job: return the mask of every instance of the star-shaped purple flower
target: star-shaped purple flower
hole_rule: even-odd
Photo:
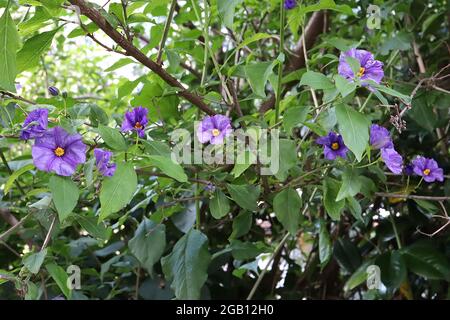
[[[64,176],[70,176],[75,172],[77,165],[86,162],[86,145],[82,142],[82,138],[80,134],[70,134],[60,127],[55,127],[48,130],[40,137],[35,140],[35,144],[32,148],[32,156],[35,166],[40,170],[48,172],[54,172],[59,175]]]
[[[345,52],[341,52],[339,59],[338,73],[345,78],[350,81],[352,81],[357,78],[361,79],[362,85],[369,85],[364,81],[371,80],[379,84],[384,76],[383,63],[377,60],[375,60],[373,54],[368,51],[353,48]],[[360,67],[359,71],[355,75],[347,61],[347,57],[351,57],[356,59],[360,62]]]
[[[422,156],[418,156],[412,161],[413,169],[414,173],[418,175],[423,177],[426,182],[433,182],[437,180],[441,182],[444,180],[443,169],[439,168],[438,164],[435,160],[430,158],[426,158]]]
[[[22,126],[22,129],[20,137],[22,140],[26,140],[42,136],[47,129],[48,123],[48,110],[44,108],[40,109],[36,109],[29,113],[24,122]]]
[[[393,148],[385,148],[381,149],[381,157],[384,162],[390,171],[394,173],[395,174],[401,174],[403,170],[403,159],[401,155]]]
[[[198,127],[197,132],[197,136],[198,140],[202,143],[210,142],[212,144],[219,144],[223,143],[224,138],[228,136],[232,133],[231,120],[227,116],[219,115],[212,116],[206,116],[202,121]]]
[[[393,143],[388,130],[385,128],[375,124],[373,124],[370,128],[370,144],[373,149],[393,148]]]
[[[345,145],[342,136],[337,134],[333,132],[329,132],[327,136],[319,137],[315,142],[319,144],[324,146],[324,154],[325,158],[329,160],[333,160],[339,157],[345,158],[348,151],[348,149]]]
[[[297,4],[296,1],[297,0],[285,0],[284,3],[284,8],[288,10],[295,8]]]
[[[96,159],[96,165],[100,173],[104,176],[113,176],[116,170],[116,164],[114,163],[110,163],[111,158],[113,154],[112,152],[97,148],[95,149],[94,150],[94,155]]]
[[[135,130],[142,139],[145,135],[145,127],[148,123],[147,115],[149,110],[140,106],[135,108],[131,111],[125,113],[124,120],[122,124],[122,128],[121,128],[123,132]]]

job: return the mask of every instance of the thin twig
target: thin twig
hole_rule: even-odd
[[[390,193],[376,192],[375,195],[380,197],[393,198],[414,199],[422,200],[439,201],[443,201],[450,200],[450,196],[428,196],[416,195],[402,194]]]
[[[156,61],[157,64],[161,65],[162,61],[162,56],[165,45],[168,35],[170,29],[170,25],[172,21],[175,10],[176,4],[177,4],[177,0],[172,0],[168,17],[167,18],[164,28],[163,35],[160,42]]]

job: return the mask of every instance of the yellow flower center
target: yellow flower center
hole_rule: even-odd
[[[65,150],[63,148],[59,147],[58,147],[54,150],[54,154],[59,157],[61,157],[65,154]]]
[[[338,142],[334,142],[333,144],[332,142],[331,148],[334,150],[338,150],[339,148],[339,143]]]
[[[364,76],[363,75],[365,71],[365,68],[364,67],[360,67],[359,70],[359,71],[357,74],[358,77]]]
[[[139,123],[141,122],[136,122],[134,127],[137,129],[141,129],[144,127]]]
[[[215,137],[219,136],[220,134],[220,130],[216,129],[213,129],[212,131],[212,135]]]
[[[423,171],[424,175],[428,176],[430,174],[431,170],[430,169],[426,169]]]

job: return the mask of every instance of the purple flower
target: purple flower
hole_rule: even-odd
[[[125,113],[124,120],[122,124],[122,130],[123,132],[135,130],[142,139],[145,135],[144,130],[148,122],[147,115],[149,110],[140,106],[135,108],[131,111]]]
[[[405,165],[404,170],[404,174],[410,176],[414,174],[414,166],[411,164],[407,164],[409,165]]]
[[[116,164],[114,163],[110,163],[111,158],[113,154],[109,151],[106,151],[102,149],[98,148],[94,149],[94,155],[96,159],[96,165],[100,173],[104,176],[113,176],[115,172],[116,168]]]
[[[285,0],[284,3],[284,8],[288,10],[295,8],[297,4],[296,1],[297,0]]]
[[[355,78],[359,78],[362,82],[363,85],[368,85],[363,83],[366,80],[371,80],[379,84],[384,76],[383,63],[377,60],[374,60],[373,54],[368,51],[353,48],[345,52],[341,52],[339,60],[338,73],[345,78],[350,81],[354,80]],[[350,57],[357,59],[360,64],[360,68],[356,76],[345,58]]]
[[[23,124],[20,139],[27,140],[31,138],[36,138],[42,136],[46,130],[48,125],[48,109],[36,109],[29,113],[25,120]]]
[[[58,88],[54,87],[55,86],[52,86],[48,87],[48,92],[53,96],[57,96],[59,95],[59,91]]]
[[[198,140],[202,143],[210,142],[212,144],[219,144],[223,143],[224,138],[228,136],[232,133],[231,120],[227,116],[219,115],[212,116],[208,116],[204,118],[198,127],[197,132],[197,136]]]
[[[214,192],[216,190],[216,186],[213,183],[209,182],[204,188],[205,191],[210,192]]]
[[[433,182],[436,180],[442,182],[444,178],[443,175],[443,169],[439,167],[437,163],[434,159],[422,157],[423,156],[418,156],[412,161],[414,173],[418,175],[423,177],[426,182]]]
[[[370,129],[370,144],[374,149],[393,148],[393,144],[388,130],[385,128],[375,124],[373,124]]]
[[[389,170],[395,174],[401,174],[403,169],[403,161],[402,157],[398,152],[393,149],[395,148],[384,148],[382,149],[381,150],[381,157],[388,168]]]
[[[75,171],[78,164],[86,162],[86,146],[82,141],[81,135],[77,134],[71,135],[62,128],[60,127],[54,127],[54,128],[47,130],[42,137],[37,138],[33,147],[32,148],[32,155],[35,166],[41,170],[49,172],[54,172],[59,175],[66,176],[71,176]]]
[[[345,158],[348,151],[348,149],[345,145],[342,136],[339,135],[333,132],[329,132],[327,136],[319,137],[315,142],[319,144],[324,145],[324,152],[325,158],[329,160],[333,160],[339,157]]]

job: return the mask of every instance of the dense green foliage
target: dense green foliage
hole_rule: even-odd
[[[296,8],[285,10],[279,0],[108,0],[87,2],[80,0],[0,0],[0,299],[51,299],[59,296],[69,299],[304,299],[450,299],[450,181],[450,66],[450,1],[298,0]],[[177,164],[170,159],[175,142],[170,135],[176,129],[187,129],[196,140],[194,122],[204,119],[206,112],[230,116],[234,128],[279,130],[279,170],[273,175],[260,175],[261,163],[221,164]],[[49,109],[49,127],[62,126],[68,133],[79,133],[87,147],[86,160],[73,175],[64,177],[37,169],[32,157],[33,140],[20,140],[22,125],[29,111],[38,108]],[[419,155],[435,159],[444,172],[445,181],[428,183],[416,175],[392,174],[369,143],[370,125],[375,123],[388,129],[405,165]],[[339,53],[354,47],[368,50],[385,65],[383,82],[364,87],[359,81],[349,82],[338,74]],[[349,150],[347,158],[326,159],[316,139],[331,131],[340,133]],[[120,130],[125,112],[140,105],[149,111],[145,137]],[[94,147],[112,151],[117,168],[113,177],[102,176],[96,167]],[[367,287],[368,266],[378,265],[382,284],[376,289]],[[380,9],[379,29],[368,28],[368,5],[377,5]],[[71,290],[66,284],[75,264],[81,272],[81,288]],[[356,59],[349,60],[354,74],[361,66]]]

